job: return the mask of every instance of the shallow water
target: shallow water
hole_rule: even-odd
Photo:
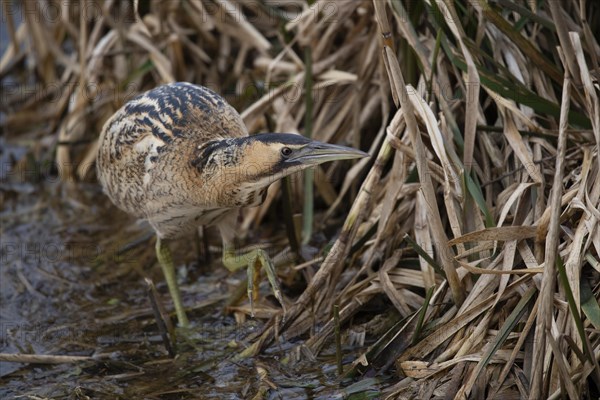
[[[0,362],[0,398],[13,398],[17,396],[51,398],[246,398],[264,392],[264,398],[310,398],[353,397],[338,383],[333,350],[327,348],[315,362],[306,361],[290,364],[287,357],[296,344],[283,341],[258,357],[237,362],[232,359],[247,344],[247,337],[261,328],[263,322],[257,319],[239,323],[223,310],[230,293],[244,277],[244,271],[231,275],[221,266],[216,253],[212,265],[199,267],[198,254],[191,238],[173,243],[173,251],[181,281],[184,300],[193,324],[191,331],[177,341],[178,355],[174,360],[166,351],[154,318],[143,277],[150,277],[154,282],[167,309],[172,307],[160,269],[155,263],[153,235],[146,226],[138,223],[111,205],[95,183],[64,184],[53,175],[52,168],[43,171],[34,164],[20,174],[7,167],[2,177],[0,299],[0,352],[82,356],[91,356],[92,360],[71,364],[42,365]],[[25,149],[3,143],[2,159],[4,167],[25,156]],[[377,389],[360,391],[359,399],[377,395]],[[262,296],[269,293],[266,285]]]

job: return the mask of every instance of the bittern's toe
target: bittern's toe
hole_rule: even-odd
[[[251,314],[254,318],[254,303],[258,296],[261,266],[264,269],[275,297],[281,305],[284,312],[286,311],[282,293],[279,286],[274,266],[267,253],[262,249],[256,249],[242,255],[236,255],[232,248],[225,245],[223,255],[223,264],[231,271],[235,271],[245,266],[247,267],[247,276],[248,280],[247,287],[247,293],[251,309]]]

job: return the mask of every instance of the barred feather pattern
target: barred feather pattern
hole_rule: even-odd
[[[169,238],[181,235],[200,225],[215,225],[237,206],[236,201],[224,202],[214,182],[208,182],[194,162],[205,148],[216,143],[227,144],[223,139],[231,140],[249,136],[239,113],[220,96],[207,88],[187,83],[174,83],[164,85],[140,95],[123,106],[106,122],[100,136],[97,158],[97,174],[105,192],[118,207],[139,218],[147,219],[161,238]],[[234,146],[227,162],[235,162],[236,156]],[[213,160],[215,165],[224,160]],[[252,202],[258,195],[252,194]],[[211,159],[206,161],[210,165]]]

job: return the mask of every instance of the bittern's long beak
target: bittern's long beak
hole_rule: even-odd
[[[369,154],[360,150],[343,146],[314,141],[309,143],[299,150],[286,161],[296,164],[308,165],[317,165],[325,162],[332,161],[367,157]]]

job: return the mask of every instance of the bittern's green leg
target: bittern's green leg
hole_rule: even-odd
[[[166,279],[170,294],[173,300],[178,320],[180,326],[187,327],[189,324],[183,305],[179,288],[176,280],[175,269],[172,259],[171,252],[166,244],[162,243],[161,239],[157,237],[156,244],[156,254]]]
[[[250,303],[252,316],[254,316],[254,311],[253,304],[255,297],[255,293],[257,293],[261,266],[264,268],[271,286],[273,293],[281,305],[285,313],[285,306],[281,292],[277,280],[273,263],[266,252],[262,249],[256,249],[244,254],[236,254],[233,245],[224,244],[223,251],[223,263],[226,268],[233,272],[243,267],[247,266],[248,286],[248,296]]]

